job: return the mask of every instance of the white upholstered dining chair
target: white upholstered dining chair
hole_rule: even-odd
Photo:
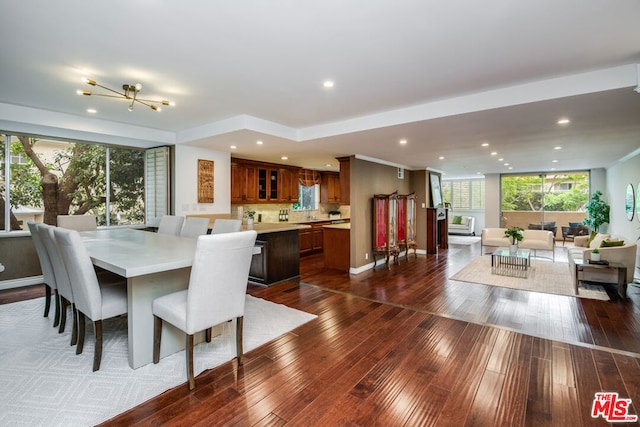
[[[60,312],[59,333],[63,333],[66,327],[67,311],[67,307],[71,306],[72,318],[73,323],[72,328],[71,345],[75,345],[77,341],[77,319],[74,301],[74,297],[66,266],[62,259],[56,240],[54,233],[55,227],[45,224],[38,224],[37,228],[42,242],[48,253],[54,273],[60,301]]]
[[[93,367],[93,371],[99,370],[101,361],[103,343],[102,320],[128,313],[126,282],[100,287],[90,256],[77,231],[59,228],[55,228],[54,234],[62,258],[66,266],[74,297],[78,318],[78,336],[76,354],[82,354],[85,335],[85,316],[93,321],[95,337],[95,345]]]
[[[157,232],[161,234],[168,234],[172,235],[179,236],[183,225],[184,220],[184,216],[163,215],[159,224]]]
[[[80,231],[92,231],[97,229],[97,217],[94,215],[85,214],[83,215],[57,215],[57,225],[62,228]]]
[[[213,226],[211,234],[217,234],[233,232],[237,232],[241,229],[242,220],[230,219],[216,219]]]
[[[57,286],[55,280],[55,276],[48,252],[43,243],[38,230],[39,224],[32,221],[27,222],[40,264],[43,275],[43,280],[45,287],[45,300],[44,317],[48,317],[50,309],[52,290],[55,308],[53,327],[58,326],[60,319],[60,309]]]
[[[211,339],[210,328],[236,318],[236,344],[238,363],[242,363],[242,331],[247,283],[253,249],[257,235],[255,230],[206,236],[198,237],[189,283],[187,290],[172,293],[155,299],[152,306],[154,318],[154,338],[153,363],[159,363],[163,320],[169,323],[186,333],[186,364],[189,389],[193,389],[195,385],[193,368],[194,334],[201,331],[207,331],[206,338],[209,343]]]
[[[181,237],[197,238],[198,236],[207,234],[209,222],[209,218],[193,217],[186,217],[180,233]]]

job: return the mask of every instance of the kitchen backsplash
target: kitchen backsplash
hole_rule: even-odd
[[[303,222],[312,219],[328,219],[329,212],[335,211],[339,211],[342,218],[350,218],[350,206],[346,205],[332,204],[323,204],[321,203],[318,210],[306,211],[294,211],[289,204],[279,204],[231,205],[231,218],[241,218],[246,212],[251,210],[256,212],[254,218],[257,222],[261,214],[261,221],[268,223],[275,223],[279,222],[279,215],[281,210],[288,210],[288,214],[289,222]]]

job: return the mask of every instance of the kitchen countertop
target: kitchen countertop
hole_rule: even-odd
[[[332,224],[324,225],[323,228],[339,229],[343,229],[350,230],[350,223],[341,223],[337,224]]]
[[[285,231],[298,230],[308,228],[312,226],[301,224],[285,222],[280,223],[255,223],[251,226],[244,224],[241,226],[241,230],[256,230],[258,234],[280,232]]]

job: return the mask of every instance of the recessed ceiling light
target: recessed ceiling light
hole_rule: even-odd
[[[570,122],[571,121],[567,118],[562,118],[557,121],[557,124],[563,125],[564,124],[569,124]]]
[[[323,86],[326,88],[330,88],[334,87],[334,82],[329,80],[328,80],[324,82],[323,81]]]
[[[283,156],[282,155],[281,160],[288,160],[288,157],[287,156]]]
[[[494,151],[494,152],[489,153],[493,156],[497,155],[497,152]]]
[[[508,167],[509,170],[512,170],[514,168],[512,167]]]
[[[329,164],[325,164],[325,167],[330,167],[333,165]]]
[[[551,163],[556,163],[559,161],[555,159],[551,161],[553,162]]]
[[[263,143],[263,141],[261,140],[259,140],[257,141],[256,142],[257,145],[262,145]]]
[[[490,145],[489,144],[488,142],[485,142],[481,144],[482,147],[486,147]]]
[[[503,160],[504,162],[504,158],[499,158],[498,161],[502,162]]]
[[[560,150],[564,147],[558,146],[554,147],[555,150]]]
[[[504,166],[509,166],[509,163],[504,163]]]
[[[86,110],[88,111],[87,112],[92,114],[96,114],[97,112],[97,110],[90,108]]]
[[[407,144],[407,140],[406,139],[402,139],[398,142],[403,145]]]
[[[446,158],[444,156],[440,156],[439,159],[439,160],[443,160]]]
[[[551,172],[552,171],[556,170],[556,168],[550,168]]]
[[[231,149],[235,149],[238,148],[234,145],[231,145],[230,148]]]

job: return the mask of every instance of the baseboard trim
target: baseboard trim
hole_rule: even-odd
[[[0,290],[4,290],[35,285],[43,283],[43,276],[34,276],[32,277],[0,281]]]

